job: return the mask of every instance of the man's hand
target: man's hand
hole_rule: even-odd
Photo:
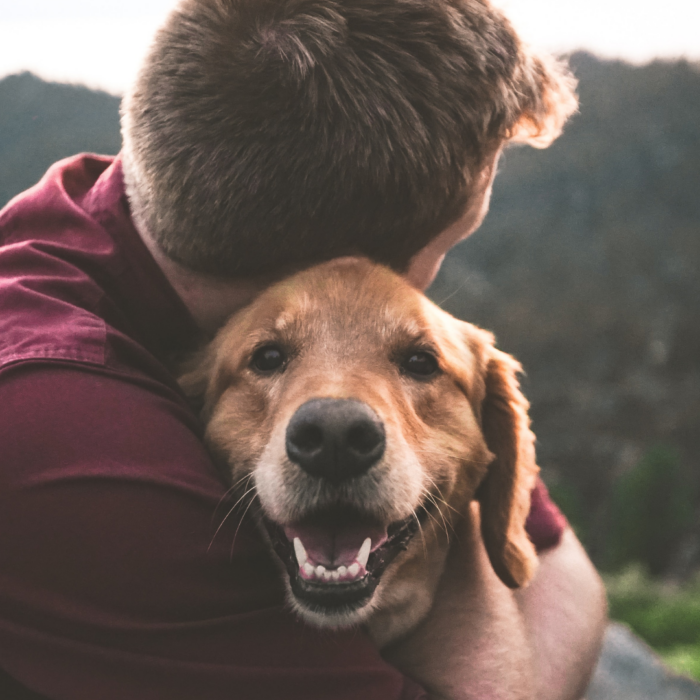
[[[425,687],[431,700],[533,700],[534,691],[531,650],[523,619],[512,591],[503,584],[493,571],[480,536],[478,508],[474,503],[469,517],[465,519],[453,536],[445,571],[439,584],[433,606],[427,618],[404,639],[384,651],[385,658]]]
[[[385,651],[384,657],[424,686],[433,700],[577,700],[585,690],[599,651],[605,624],[605,597],[599,577],[572,531],[566,530],[560,544],[540,557],[540,567],[529,587],[516,593],[508,589],[493,572],[478,531],[478,512],[474,510],[455,535],[445,571],[429,616],[405,638]]]

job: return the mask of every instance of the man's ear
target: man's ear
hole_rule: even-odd
[[[534,436],[529,428],[528,403],[520,390],[517,375],[521,370],[519,363],[512,357],[490,346],[485,351],[485,397],[481,407],[482,429],[488,448],[495,457],[476,494],[480,504],[482,537],[491,563],[499,578],[509,587],[516,588],[527,584],[534,573],[537,563],[536,552],[525,530],[525,523],[530,507],[530,496],[539,470],[535,461]]]

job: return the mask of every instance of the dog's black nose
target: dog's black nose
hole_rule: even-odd
[[[312,399],[300,407],[289,422],[286,433],[286,448],[289,459],[311,475],[324,478],[336,483],[363,474],[381,459],[385,449],[385,434],[383,425],[373,410],[363,402],[350,399],[328,399]]]

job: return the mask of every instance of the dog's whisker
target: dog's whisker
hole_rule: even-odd
[[[233,496],[238,489],[239,484],[245,481],[250,480],[253,476],[252,472],[237,480],[233,485],[229,487],[221,497],[218,502],[212,514],[211,523],[213,523],[216,516],[218,510],[225,502],[229,497]],[[247,485],[243,487],[244,489]]]
[[[221,497],[218,502],[214,510],[212,515],[212,519],[215,517],[218,510],[233,493],[236,487],[234,486],[230,486]]]
[[[444,531],[446,535],[449,544],[449,534],[444,523],[441,523],[432,513],[428,512],[428,515],[438,529],[440,529]]]
[[[429,498],[436,508],[440,516],[442,523],[442,527],[445,532],[449,544],[450,536],[450,529],[454,533],[454,528],[452,524],[445,516],[442,510],[439,506],[438,502],[434,494],[430,494]],[[452,508],[456,513],[456,509]]]
[[[440,504],[444,505],[448,509],[459,515],[459,511],[449,504],[445,499],[437,482],[433,477],[426,473],[425,477],[432,487],[436,490],[439,495],[437,495],[425,487],[423,489],[424,498],[425,497],[432,502],[439,514],[443,522],[443,528],[449,541],[448,523],[446,519]],[[451,529],[454,529],[450,524]]]
[[[438,492],[438,494],[431,493],[430,495],[435,505],[442,504],[443,506],[457,515],[460,515],[460,512],[445,500],[441,493]]]
[[[244,482],[249,481],[254,475],[253,471],[249,473],[245,474],[241,477],[227,489],[220,499],[215,512],[225,500],[231,496],[238,490],[240,485]],[[245,484],[242,488],[246,488]]]
[[[456,452],[452,453],[444,450],[437,450],[426,448],[412,448],[414,453],[418,455],[424,455],[440,457],[445,458],[454,458],[459,456]]]
[[[414,509],[411,514],[415,520],[417,525],[420,532],[420,537],[423,550],[424,556],[427,560],[427,548],[426,548],[424,532],[419,518]]]
[[[229,510],[226,516],[222,522],[219,526],[219,529],[225,521],[243,499],[252,491],[256,489],[255,485],[247,489],[239,498]]]
[[[437,495],[431,492],[429,493],[433,498],[437,498],[444,506],[458,515],[460,514],[458,510],[448,503],[443,494],[438,484],[433,477],[432,477],[426,472],[425,477],[429,482],[433,488],[437,491]],[[437,502],[435,505],[437,506]]]
[[[432,513],[428,510],[426,510],[428,516],[432,519],[436,526],[444,531],[449,544],[450,535],[448,529],[448,524],[433,494],[426,490],[425,489],[423,494],[426,500],[430,501],[434,506],[440,516],[442,522],[438,521]]]
[[[232,541],[230,552],[230,562],[233,558],[233,553],[235,546],[235,542],[239,531],[245,517],[248,512],[255,501],[255,493],[251,498],[245,510],[242,515],[237,527]],[[246,492],[254,491],[254,488]]]
[[[232,488],[236,487],[243,482],[250,480],[254,475],[254,471],[253,473],[252,471],[247,474],[244,475],[236,481]]]
[[[423,448],[413,448],[413,452],[417,455],[423,455],[433,457],[437,457],[449,459],[460,459],[461,455],[457,452],[451,452],[431,450]],[[470,459],[469,463],[474,465],[485,466],[492,464],[492,460],[482,460]]]
[[[235,510],[238,505],[247,495],[256,490],[255,485],[245,491],[243,494],[229,510],[220,523],[215,532],[210,543],[207,551],[210,550],[218,534],[228,519],[232,514]]]
[[[439,302],[438,301],[437,306],[442,307],[448,301],[465,288],[469,284],[470,280],[468,276],[459,286]]]

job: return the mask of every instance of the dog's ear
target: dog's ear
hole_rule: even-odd
[[[210,417],[210,413],[216,400],[221,393],[225,377],[219,358],[222,346],[227,338],[221,332],[213,341],[190,357],[182,366],[178,381],[180,386],[187,397],[193,409],[205,423]]]
[[[211,378],[211,373],[213,366],[213,354],[206,348],[197,352],[185,362],[181,368],[181,373],[178,378],[178,382],[193,409],[198,415],[202,415],[205,404],[205,399]]]
[[[480,503],[482,537],[491,563],[499,578],[509,587],[516,588],[527,584],[534,573],[537,563],[535,550],[525,530],[525,523],[530,507],[530,496],[539,470],[535,461],[534,436],[529,428],[528,403],[520,390],[517,376],[522,368],[514,358],[495,349],[490,342],[484,350],[484,365],[485,395],[481,408],[482,429],[488,448],[495,457],[478,490],[477,497]]]
[[[520,390],[518,378],[522,366],[512,357],[495,348],[492,334],[471,324],[458,320],[436,307],[426,304],[426,314],[430,314],[434,330],[439,328],[440,343],[447,365],[470,402],[476,419],[480,424],[486,447],[492,459],[476,493],[480,505],[482,538],[493,569],[505,585],[514,588],[521,587],[529,582],[537,566],[536,552],[525,530],[525,524],[530,508],[530,498],[539,470],[535,460],[534,436],[529,427],[528,403]]]

